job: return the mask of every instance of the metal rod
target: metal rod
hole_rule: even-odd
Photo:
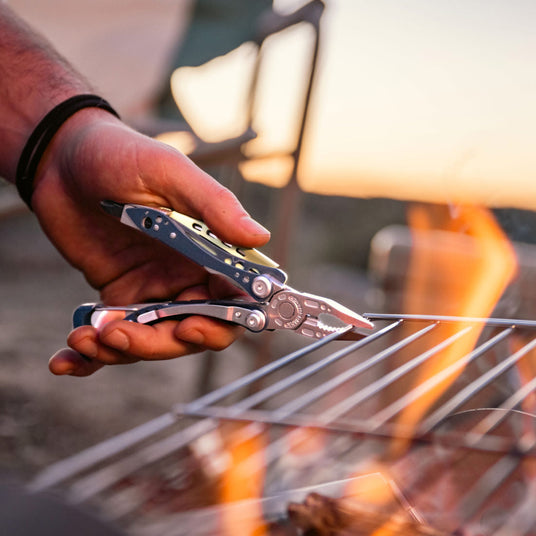
[[[373,416],[370,420],[380,426],[418,400],[418,399],[431,391],[443,382],[458,374],[470,363],[478,358],[507,337],[512,333],[513,328],[509,328],[504,330],[478,347],[468,354],[463,356],[447,367],[417,386]]]
[[[202,409],[191,416],[216,420],[272,425],[285,427],[317,429],[332,434],[346,434],[362,438],[366,437],[388,441],[395,439],[410,441],[415,444],[437,444],[451,449],[456,448],[464,450],[483,452],[495,454],[512,454],[512,442],[508,439],[495,436],[475,437],[469,432],[461,434],[454,433],[446,434],[423,433],[402,430],[398,427],[390,425],[380,428],[375,427],[369,420],[339,419],[327,423],[317,418],[298,414],[290,415],[281,420],[275,420],[273,412],[266,410],[252,409],[246,410],[239,415],[232,415],[229,407],[213,406]],[[526,451],[523,455],[536,458],[536,449]]]
[[[376,321],[387,320],[391,321],[399,319],[403,320],[423,322],[458,323],[465,323],[484,324],[491,327],[512,327],[536,329],[536,321],[532,320],[518,319],[496,318],[462,317],[442,315],[399,314],[390,314],[364,313],[361,315],[372,321]]]
[[[354,352],[388,333],[398,326],[401,322],[396,322],[384,328],[380,331],[366,338],[356,342],[337,352],[333,353],[319,361],[287,377],[236,404],[235,407],[241,411],[246,408],[251,408],[286,389],[305,379],[315,373],[323,369],[347,355]],[[315,398],[317,390],[313,390],[276,410],[274,415],[282,417],[294,411],[294,404],[303,398],[310,399],[311,395]],[[370,366],[367,360],[356,367],[364,370]],[[330,389],[331,382],[322,383],[321,390]]]
[[[173,410],[135,428],[98,444],[66,459],[53,464],[37,475],[28,485],[30,490],[39,491],[56,486],[97,465],[125,451],[174,425],[178,421],[180,411]],[[228,384],[199,398],[190,404],[192,411],[207,406],[216,402],[255,382],[259,379],[324,346],[340,336],[340,333],[331,335],[306,346]],[[182,431],[177,435],[184,434],[184,438],[189,437],[188,431]],[[185,445],[179,441],[177,449]],[[119,470],[118,473],[124,474],[124,470]]]
[[[177,416],[173,413],[169,412],[128,431],[90,447],[73,456],[55,463],[40,472],[28,485],[29,490],[37,492],[57,486],[66,480],[126,450],[169,427],[177,422]]]
[[[211,419],[207,419],[192,425],[153,445],[149,445],[141,450],[98,471],[82,479],[72,487],[72,497],[74,501],[80,502],[108,488],[129,474],[145,466],[155,462],[188,444],[199,437],[217,428],[217,422]],[[220,388],[199,398],[188,405],[189,411],[194,412],[221,400],[269,374],[313,352],[341,336],[340,332],[324,338],[279,359]],[[175,413],[181,413],[183,406],[178,405],[174,407]],[[65,475],[64,480],[75,475]],[[362,343],[367,339],[363,339],[357,343]]]
[[[432,356],[438,353],[459,339],[466,335],[472,330],[472,326],[468,326],[444,340],[435,346],[402,365],[353,395],[340,402],[324,413],[323,417],[328,421],[339,417],[343,415],[374,395],[377,394],[421,364],[425,362]]]
[[[536,346],[536,338],[531,341],[517,352],[498,364],[460,391],[423,421],[420,428],[423,432],[429,431],[435,427],[447,416],[452,413],[460,406],[478,392],[485,387],[511,367]]]
[[[274,412],[274,416],[281,419],[315,402],[344,383],[385,360],[398,350],[406,346],[415,340],[423,336],[436,326],[430,326],[412,335],[407,337],[383,351],[376,354],[335,377],[312,389],[303,395],[287,403]],[[400,324],[400,322],[390,325],[375,334],[378,336],[384,336]]]
[[[479,434],[482,437],[489,433],[509,416],[512,415],[512,410],[518,406],[530,393],[536,390],[536,377],[526,384],[512,395],[495,409],[489,412],[487,416],[474,427],[472,431],[477,438]]]
[[[351,326],[346,329],[325,337],[306,346],[298,350],[280,358],[230,383],[195,400],[188,405],[192,411],[196,411],[200,407],[205,407],[225,398],[230,395],[254,383],[268,375],[278,370],[303,357],[310,354],[337,339],[344,333],[350,330]],[[367,340],[363,338],[360,343]]]
[[[477,480],[477,481],[459,502],[462,519],[467,520],[472,519],[490,498],[517,468],[520,463],[522,458],[515,456],[506,456],[501,457],[493,466],[489,468],[485,474]]]

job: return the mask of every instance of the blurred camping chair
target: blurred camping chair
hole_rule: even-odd
[[[323,0],[312,0],[289,14],[279,14],[271,8],[272,0],[235,0],[223,3],[212,0],[197,0],[189,29],[172,65],[170,81],[159,96],[155,117],[136,127],[149,135],[160,138],[188,155],[197,165],[213,174],[241,198],[246,181],[269,183],[280,188],[272,199],[271,213],[274,249],[269,253],[279,262],[286,265],[293,225],[299,209],[299,189],[297,176],[318,59],[320,36],[320,21],[325,7]],[[283,118],[278,117],[273,125],[274,113],[266,108],[267,91],[274,91],[274,84],[268,89],[266,64],[274,64],[274,49],[277,65],[290,59],[294,62],[282,79],[276,79],[274,99],[278,109],[289,96]],[[222,120],[214,120],[223,110],[210,108],[222,89],[222,69],[231,69],[231,85],[238,85],[238,77],[246,81],[235,91],[234,105],[226,104],[223,113],[235,108],[237,112]],[[213,387],[214,355],[208,351],[200,365],[197,391],[205,392]],[[271,342],[264,337],[249,340],[257,367],[271,358]],[[287,33],[305,29],[307,33],[300,50],[293,55],[286,39],[295,39]],[[217,73],[211,77],[199,77],[208,88],[208,95],[195,79],[196,73],[208,67]],[[223,54],[236,54],[234,66],[219,61]],[[267,128],[266,122],[271,122],[271,133]],[[217,36],[210,41],[207,36]]]
[[[167,83],[158,97],[154,116],[135,126],[147,134],[161,139],[175,146],[190,157],[196,164],[215,175],[240,197],[245,181],[260,182],[281,188],[272,210],[277,211],[273,242],[278,247],[270,253],[281,263],[285,263],[291,225],[297,209],[298,190],[297,175],[318,58],[321,18],[325,7],[323,0],[312,0],[289,14],[279,14],[272,9],[272,0],[234,0],[224,3],[212,0],[196,0],[190,25],[174,59],[169,77],[172,83]],[[281,50],[285,61],[295,62],[285,72],[283,79],[268,81],[270,65],[281,61]],[[286,107],[283,118],[279,117],[275,126],[273,114],[264,103],[271,98],[267,93],[269,84],[278,108]],[[308,33],[304,44],[293,54],[288,45],[297,27]],[[232,102],[221,103],[221,93],[229,89],[228,85],[233,86]],[[224,69],[230,70],[231,82],[223,82]],[[234,61],[223,62],[221,57],[234,55]]]

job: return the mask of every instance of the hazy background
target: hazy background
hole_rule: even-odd
[[[378,307],[373,288],[365,272],[370,240],[383,225],[404,220],[404,204],[397,200],[464,201],[532,209],[536,203],[535,105],[536,4],[530,0],[456,0],[448,2],[377,0],[327,0],[319,74],[299,178],[301,187],[310,192],[332,194],[337,197],[302,196],[302,217],[292,238],[291,280],[298,288],[331,296],[359,310]],[[82,278],[66,264],[44,238],[31,214],[18,210],[0,215],[0,360],[0,467],[24,474],[167,410],[172,403],[193,398],[202,357],[194,356],[175,361],[108,368],[87,379],[53,377],[47,370],[47,358],[63,345],[70,326],[72,311],[79,303],[98,299]],[[172,51],[179,43],[190,16],[189,0],[13,0],[8,3],[51,40],[127,119],[149,114],[154,93],[162,85]],[[246,48],[209,67],[223,76],[217,86],[202,83],[213,75],[208,68],[196,81],[194,74],[181,85],[185,107],[196,116],[196,130],[207,138],[222,139],[236,128],[236,119],[230,112],[247,54]],[[299,57],[310,36],[297,32],[274,47],[265,84],[263,141],[267,146],[284,142],[289,113],[283,102],[299,71],[289,59]],[[231,372],[245,370],[251,364],[251,351],[238,346],[216,357],[215,369],[222,379]],[[251,194],[251,211],[265,224],[272,222],[266,209],[273,195],[266,185]],[[279,0],[273,5],[286,11],[302,2]],[[282,337],[281,350],[305,341]],[[279,178],[268,174],[251,178],[269,184]]]

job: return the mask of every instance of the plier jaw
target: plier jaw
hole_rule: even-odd
[[[293,330],[308,337],[321,338],[344,329],[349,325],[355,328],[362,328],[371,329],[374,325],[364,317],[330,299],[298,291],[286,285],[273,280],[268,276],[258,276],[253,283],[254,290],[258,293],[257,298],[265,298],[263,309],[267,316],[266,329],[280,329]]]
[[[369,320],[332,300],[311,294],[299,292],[286,284],[287,276],[274,261],[256,250],[239,248],[222,241],[209,230],[204,223],[166,208],[157,208],[106,201],[102,203],[104,210],[122,222],[166,244],[211,272],[227,277],[251,297],[251,301],[239,300],[215,301],[163,302],[147,304],[137,304],[121,307],[111,307],[100,304],[84,304],[75,311],[73,321],[75,327],[88,324],[97,327],[111,318],[119,318],[144,324],[150,324],[169,319],[178,319],[193,315],[208,316],[240,325],[254,332],[266,330],[291,330],[308,337],[321,338],[339,332],[346,338],[361,338],[360,328],[370,329],[374,326]]]

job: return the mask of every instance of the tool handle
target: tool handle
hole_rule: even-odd
[[[229,301],[201,301],[166,302],[147,304],[136,304],[123,307],[107,306],[101,304],[89,303],[80,306],[73,312],[73,327],[79,327],[83,325],[91,325],[95,327],[99,327],[108,321],[114,319],[122,319],[142,324],[153,324],[166,320],[179,320],[185,317],[195,315],[206,316],[230,322],[244,327],[251,331],[256,332],[262,331],[266,325],[266,316],[256,303]]]
[[[241,249],[225,243],[218,239],[202,222],[167,209],[157,209],[140,205],[132,205],[126,204],[122,212],[121,221],[164,243],[211,272],[224,275],[258,301],[263,301],[267,296],[259,296],[255,291],[254,281],[259,276],[270,276],[276,281],[282,283],[286,281],[287,276],[273,261],[256,250]]]

